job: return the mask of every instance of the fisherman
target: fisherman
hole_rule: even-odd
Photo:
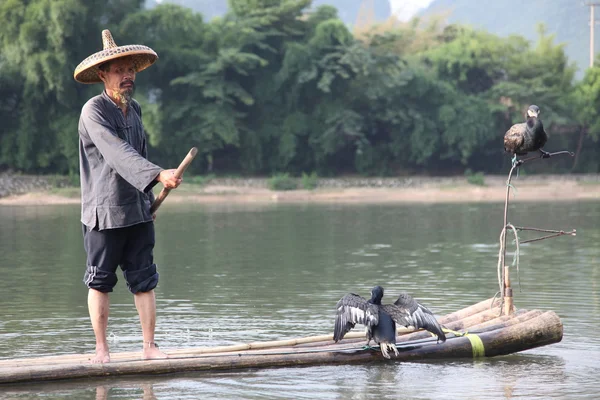
[[[133,295],[141,325],[143,338],[142,359],[168,358],[155,342],[156,306],[154,290],[160,278],[152,256],[155,243],[154,221],[156,216],[149,211],[154,198],[152,188],[159,182],[167,189],[177,188],[182,180],[174,175],[175,169],[164,169],[150,162],[147,156],[147,141],[142,122],[142,112],[139,104],[133,97],[136,74],[152,65],[159,58],[151,48],[141,45],[116,46],[109,30],[104,30],[102,34],[103,50],[93,54],[81,62],[74,71],[74,79],[83,84],[104,83],[104,91],[91,99],[82,108],[79,123],[79,152],[81,187],[81,218],[87,263],[83,281],[88,288],[88,308],[96,342],[95,356],[91,363],[106,363],[111,360],[106,336],[109,312],[109,296],[117,282],[116,270],[120,265],[129,290]]]

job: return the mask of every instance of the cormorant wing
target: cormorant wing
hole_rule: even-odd
[[[336,314],[333,339],[336,342],[342,339],[346,333],[350,331],[357,323],[367,326],[373,326],[378,324],[378,306],[368,302],[365,298],[355,294],[349,293],[340,299],[336,306]]]
[[[516,153],[517,149],[523,146],[524,139],[527,128],[527,123],[518,123],[520,124],[515,124],[505,133],[504,140],[504,147],[506,152]]]
[[[401,293],[396,301],[393,305],[383,305],[382,310],[387,313],[399,324],[406,327],[412,326],[418,329],[422,328],[438,336],[439,340],[443,341],[447,340],[441,326],[431,311],[417,301],[406,293]]]

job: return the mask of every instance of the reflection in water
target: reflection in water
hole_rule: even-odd
[[[158,399],[157,398],[154,393],[153,385],[151,384],[145,383],[140,385],[140,390],[128,391],[127,395],[129,399],[154,400]],[[102,385],[96,387],[96,400],[107,400],[113,398],[117,398],[121,396],[113,395],[109,396],[109,390],[120,389],[116,386],[111,387],[109,386]],[[141,390],[141,395],[134,392],[139,392]]]
[[[384,286],[392,297],[404,289],[441,315],[493,296],[497,289],[496,266],[502,207],[492,204],[448,205],[276,205],[253,208],[232,206],[164,205],[157,223],[157,246],[155,254],[161,278],[157,291],[158,313],[157,340],[164,349],[212,346],[331,333],[336,300],[348,292],[367,294],[376,283]],[[595,333],[600,321],[600,223],[600,203],[545,204],[541,209],[511,209],[511,221],[523,226],[577,229],[578,235],[523,245],[519,275],[511,273],[517,308],[555,310],[564,323],[564,341],[515,355],[477,361],[350,365],[284,368],[228,373],[196,373],[125,380],[80,381],[10,387],[17,398],[36,398],[38,393],[79,399],[112,398],[143,399],[248,398],[348,399],[379,398],[427,399],[432,398],[493,399],[520,398],[537,399],[595,396],[600,366],[600,340]],[[0,207],[0,359],[53,354],[92,353],[94,344],[86,304],[86,291],[82,282],[84,259],[77,206],[52,207]],[[122,281],[111,295],[111,313],[108,332],[112,351],[138,351],[141,334],[136,309]]]
[[[0,387],[0,399],[5,399],[38,398],[42,392],[44,398],[57,399],[71,398],[79,400],[107,400],[111,399],[146,400],[157,400],[160,396],[156,396],[155,389],[156,383],[148,382],[139,378],[129,380],[119,379],[113,380],[103,379],[95,380],[91,383],[84,380],[57,382],[51,382],[43,384],[35,384],[13,385]]]
[[[522,398],[533,399],[566,398],[588,395],[596,390],[592,384],[582,387],[572,384],[566,365],[559,357],[519,354],[490,360],[443,362],[408,362],[404,363],[374,362],[370,364],[267,369],[258,371],[211,373],[189,373],[172,376],[159,376],[145,379],[104,379],[92,385],[81,382],[61,382],[12,387],[6,391],[6,395],[20,398],[35,397],[42,391],[48,397],[62,398],[68,392],[71,398],[100,400],[115,399],[186,399],[255,398],[334,399],[370,399],[375,396],[386,399],[499,399]]]

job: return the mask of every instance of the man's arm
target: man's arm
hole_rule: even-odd
[[[89,136],[104,158],[107,164],[129,183],[141,191],[148,191],[156,184],[163,169],[149,161],[141,155],[128,143],[118,137],[113,126],[101,114],[99,109],[91,105],[82,110],[82,116],[83,126]]]

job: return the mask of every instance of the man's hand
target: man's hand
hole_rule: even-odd
[[[170,169],[161,171],[157,178],[158,181],[161,182],[166,189],[174,189],[178,187],[182,181],[182,178],[176,178],[174,175],[176,169]]]

